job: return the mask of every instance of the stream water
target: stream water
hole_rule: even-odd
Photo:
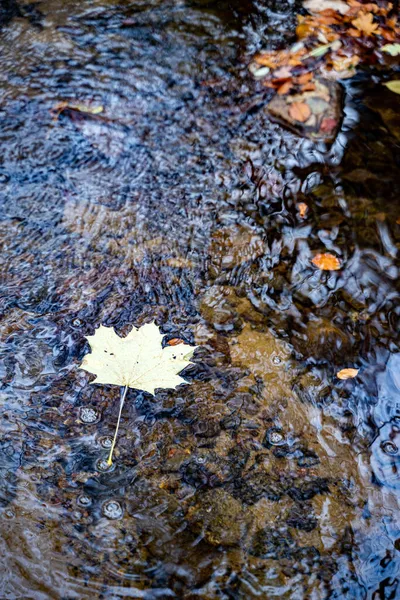
[[[0,600],[179,599],[379,600],[400,598],[400,380],[398,254],[400,239],[399,182],[399,97],[380,85],[377,74],[367,72],[346,83],[343,129],[331,148],[299,138],[268,119],[265,96],[255,89],[246,67],[255,51],[293,42],[297,4],[282,2],[249,3],[205,0],[43,0],[37,3],[6,1],[0,9],[0,223],[2,248],[0,306]],[[200,345],[185,376],[190,385],[152,395],[129,389],[112,469],[104,468],[117,418],[120,391],[116,386],[90,385],[91,375],[77,368],[89,348],[85,338],[101,324],[114,327],[120,335],[154,320],[168,337]],[[317,252],[331,252],[341,259],[342,269],[321,272],[310,261]],[[97,115],[61,108],[60,102],[101,108]],[[339,369],[359,368],[358,377],[344,381],[335,377]],[[308,205],[302,217],[299,203]]]

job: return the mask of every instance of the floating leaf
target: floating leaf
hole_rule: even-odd
[[[154,394],[156,388],[174,388],[179,385],[188,382],[177,374],[190,364],[195,347],[178,342],[178,338],[174,338],[174,345],[162,346],[163,335],[155,323],[145,325],[138,329],[134,328],[126,337],[122,338],[110,327],[100,326],[93,336],[87,336],[92,352],[86,355],[79,367],[96,375],[96,379],[90,383],[124,386],[117,426],[108,461],[110,466],[119,425],[123,404],[128,387]]]
[[[397,94],[400,94],[400,80],[394,80],[390,81],[383,84],[391,91]]]
[[[319,13],[323,11],[328,9],[336,11],[344,15],[348,12],[350,8],[348,4],[341,0],[306,0],[303,4],[305,9],[312,13]]]
[[[373,22],[373,15],[370,13],[359,13],[359,17],[351,22],[357,29],[367,35],[371,35],[376,32],[378,28],[378,24]]]
[[[306,203],[302,202],[300,202],[297,206],[299,213],[300,218],[305,218],[307,214],[308,210],[308,206]]]
[[[324,55],[330,50],[331,46],[331,44],[324,44],[313,49],[307,56],[308,57],[320,57]]]
[[[359,374],[359,369],[351,368],[346,368],[341,370],[336,374],[339,379],[344,380],[350,379],[355,377]]]
[[[99,115],[104,111],[104,107],[101,105],[93,105],[77,103],[77,104],[66,102],[68,101],[62,101],[55,106],[51,111],[59,115],[65,110],[69,109],[70,110],[88,114],[93,115]]]
[[[396,43],[392,44],[388,44],[384,45],[381,49],[382,51],[387,53],[394,57],[394,56],[398,56],[400,53],[400,45],[399,43]]]
[[[313,258],[311,262],[318,268],[322,270],[339,270],[341,267],[341,263],[337,257],[330,253],[319,253]]]
[[[80,368],[98,376],[92,383],[119,385],[145,391],[154,395],[155,388],[174,388],[178,385],[187,382],[177,374],[190,364],[189,358],[193,355],[194,347],[184,344],[180,344],[178,349],[171,347],[162,348],[161,342],[164,336],[153,322],[138,329],[134,328],[126,337],[122,338],[110,327],[100,326],[93,336],[87,336],[92,352],[84,357]]]
[[[306,103],[302,102],[293,102],[289,109],[289,114],[292,119],[299,122],[305,122],[310,117],[311,113],[310,107]]]

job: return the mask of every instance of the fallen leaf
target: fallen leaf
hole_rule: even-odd
[[[313,258],[311,262],[318,268],[322,270],[338,270],[341,268],[341,264],[338,258],[330,253],[319,253]]]
[[[277,92],[279,95],[283,95],[288,93],[292,88],[293,86],[293,84],[291,80],[284,82],[278,89]]]
[[[397,94],[400,94],[400,80],[394,80],[390,81],[383,84],[391,91]]]
[[[314,75],[312,72],[306,72],[301,75],[297,77],[296,76],[295,82],[296,84],[301,85],[308,83],[313,79]]]
[[[98,115],[104,111],[104,107],[100,105],[81,104],[81,103],[76,104],[67,102],[68,101],[64,101],[57,104],[51,111],[59,115],[65,110],[67,109],[83,113],[94,115]]]
[[[344,15],[348,12],[350,8],[348,4],[341,0],[306,0],[303,4],[305,9],[312,13],[319,13],[327,9],[331,9],[340,13]]]
[[[260,79],[266,77],[270,72],[270,68],[266,66],[262,67],[261,67],[255,62],[254,62],[250,64],[248,68],[251,73],[256,79]]]
[[[110,327],[100,326],[93,336],[87,336],[92,352],[86,355],[79,367],[96,375],[96,379],[90,383],[103,384],[110,384],[142,390],[154,395],[156,388],[174,388],[178,385],[188,383],[177,374],[190,364],[195,347],[180,343],[178,349],[172,346],[162,347],[161,343],[164,336],[153,322],[145,325],[138,329],[134,328],[126,337],[122,338]]]
[[[352,20],[352,24],[360,31],[367,35],[371,35],[377,31],[379,25],[373,22],[373,15],[370,13],[360,13],[357,19]]]
[[[336,375],[339,379],[344,380],[350,379],[355,377],[359,374],[359,369],[350,368],[347,368],[340,370]]]
[[[328,118],[324,118],[321,122],[320,128],[320,132],[325,133],[329,133],[333,132],[336,128],[338,124],[337,120],[333,118],[327,117]]]
[[[299,213],[300,218],[305,218],[308,211],[308,206],[306,203],[302,202],[297,205],[297,206]]]
[[[382,51],[387,53],[391,55],[392,56],[398,56],[400,53],[400,45],[399,43],[396,43],[392,44],[388,44],[384,45],[381,49]]]
[[[309,107],[306,103],[302,102],[293,102],[289,109],[289,113],[290,117],[294,120],[302,123],[306,121],[311,116],[311,111]]]
[[[307,58],[309,57],[313,57],[318,58],[316,57],[321,57],[327,53],[330,49],[331,48],[331,44],[324,44],[313,49],[307,56]]]
[[[184,343],[184,341],[182,339],[178,338],[171,338],[167,343],[167,345],[172,346],[176,346]]]
[[[153,395],[156,388],[174,388],[181,384],[187,384],[186,380],[178,375],[184,368],[191,364],[190,360],[196,347],[183,344],[179,338],[174,338],[175,344],[162,347],[163,335],[154,323],[144,325],[138,329],[134,327],[126,337],[122,338],[110,327],[100,326],[93,336],[86,336],[92,351],[86,355],[81,363],[80,368],[96,375],[96,379],[90,383],[124,386],[120,401],[119,414],[115,432],[107,463],[110,467],[118,433],[122,410],[128,388],[143,390]]]

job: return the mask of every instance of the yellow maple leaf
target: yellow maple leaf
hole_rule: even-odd
[[[367,35],[371,35],[377,32],[378,24],[373,22],[373,15],[370,13],[364,13],[360,12],[357,18],[352,21],[352,25],[362,32]]]
[[[80,368],[96,375],[96,379],[90,383],[97,384],[108,384],[124,386],[124,391],[121,398],[119,415],[115,435],[107,463],[111,465],[113,452],[118,431],[122,409],[128,387],[154,394],[156,388],[174,388],[179,385],[188,383],[178,374],[191,363],[190,360],[196,347],[181,343],[162,347],[163,335],[155,323],[144,325],[138,329],[134,327],[126,337],[122,338],[110,327],[100,326],[93,336],[86,336],[92,351],[86,355],[81,363]]]
[[[145,325],[138,329],[134,327],[127,336],[122,338],[110,327],[100,326],[93,336],[87,336],[92,352],[86,355],[79,367],[97,376],[92,383],[103,384],[110,384],[142,390],[154,395],[156,388],[173,388],[183,383],[188,383],[177,374],[190,364],[195,347],[184,344],[162,348],[163,335],[155,323]]]

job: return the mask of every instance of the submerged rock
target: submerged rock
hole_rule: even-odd
[[[229,494],[225,490],[217,489],[205,493],[198,497],[198,502],[189,509],[187,516],[190,528],[204,537],[206,541],[215,546],[223,545],[230,546],[238,544],[244,536],[246,528],[246,516],[239,501],[236,500]]]
[[[315,90],[292,95],[276,95],[270,102],[267,108],[272,117],[298,134],[316,141],[321,141],[329,143],[333,142],[338,132],[342,117],[342,87],[336,82],[320,78],[315,78]]]

